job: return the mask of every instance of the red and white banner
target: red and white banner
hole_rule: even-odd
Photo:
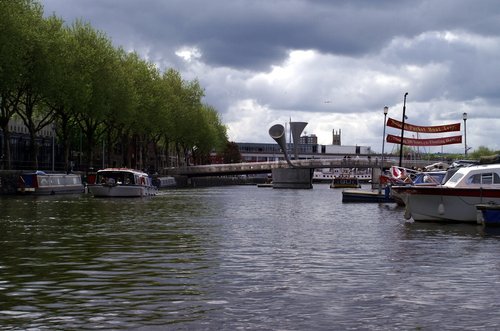
[[[440,138],[426,139],[403,138],[403,145],[412,146],[436,146],[452,144],[457,144],[462,143],[462,136],[461,135],[457,136],[453,136]],[[392,143],[401,144],[401,138],[402,137],[388,134],[386,140],[388,143]],[[406,123],[405,126],[406,128]]]
[[[405,123],[404,128],[405,131],[408,131],[422,133],[438,133],[447,132],[460,131],[460,127],[461,123],[455,123],[446,125],[434,126],[419,126]],[[396,128],[401,130],[402,126],[402,122],[389,118],[387,121],[387,126]]]

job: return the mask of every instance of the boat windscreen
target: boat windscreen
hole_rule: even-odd
[[[463,176],[463,174],[459,172],[456,172],[448,181],[449,183],[453,183],[454,184],[458,182]]]

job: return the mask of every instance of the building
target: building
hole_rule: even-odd
[[[347,156],[371,156],[373,153],[370,146],[344,146],[340,145],[341,139],[341,131],[333,132],[333,145],[323,145],[317,144],[317,136],[313,134],[301,136],[298,149],[299,159],[324,158],[335,158]],[[277,143],[237,143],[242,158],[242,162],[267,162],[280,160],[284,159],[283,153],[280,147]],[[293,143],[287,143],[288,156],[293,159]]]
[[[332,133],[332,145],[341,146],[341,132],[340,128],[336,133],[335,128]]]
[[[29,131],[20,118],[12,118],[9,122],[9,132],[10,138],[9,142],[11,158],[11,165],[13,169],[30,169],[31,167],[30,143]],[[54,139],[55,133],[51,126],[46,126],[39,131],[36,137],[36,142],[38,146],[38,161],[40,169],[50,169],[52,166],[52,160],[53,150],[58,151],[60,147]],[[5,159],[4,142],[5,137],[2,130],[0,128],[0,170],[2,167]]]

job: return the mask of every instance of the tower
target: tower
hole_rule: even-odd
[[[333,136],[332,145],[335,145],[340,146],[341,144],[341,130],[339,129],[337,133],[334,128],[333,132]]]

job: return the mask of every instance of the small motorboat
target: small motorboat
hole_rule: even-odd
[[[141,171],[127,168],[108,168],[97,171],[96,179],[95,183],[87,185],[89,192],[95,197],[140,197],[153,196],[157,194],[157,187],[153,185],[152,180],[148,175],[148,174]]]

